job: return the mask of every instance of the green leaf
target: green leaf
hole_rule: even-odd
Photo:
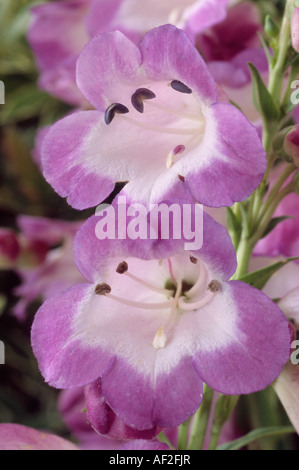
[[[277,225],[282,222],[289,219],[294,219],[294,217],[290,216],[279,216],[281,217],[276,217],[271,220],[269,224],[261,238],[263,238],[267,236],[270,232],[272,232]]]
[[[226,216],[226,221],[229,231],[233,231],[237,233],[241,232],[242,228],[240,220],[237,217],[233,211],[230,207],[227,207]]]
[[[256,288],[261,290],[266,284],[271,277],[280,269],[289,263],[289,262],[294,261],[299,259],[298,257],[291,257],[293,258],[288,258],[284,261],[277,262],[271,265],[256,271],[247,274],[241,277],[240,280],[247,283],[252,286],[256,287]]]
[[[278,107],[275,103],[273,99],[255,66],[250,63],[248,65],[250,69],[252,78],[253,99],[256,109],[260,112],[263,117],[264,121],[271,122],[279,120],[280,116],[280,111]]]
[[[5,98],[5,105],[2,110],[1,117],[1,124],[9,124],[30,118],[39,115],[44,104],[49,100],[49,96],[44,92],[37,90],[35,84],[29,83],[17,89],[13,92],[8,94]]]
[[[260,438],[269,437],[279,437],[283,435],[295,433],[295,429],[291,426],[274,426],[272,427],[268,427],[260,428],[250,432],[244,436],[240,438],[230,442],[224,444],[218,447],[217,450],[237,450],[244,447]]]
[[[269,64],[270,64],[271,67],[273,63],[273,57],[270,52],[269,47],[269,46],[264,38],[260,32],[257,33],[261,42],[267,58]]]
[[[270,15],[266,15],[264,28],[265,32],[269,38],[275,39],[278,38],[280,32],[280,28]]]

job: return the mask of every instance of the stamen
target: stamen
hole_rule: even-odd
[[[198,259],[192,256],[190,256],[190,260],[192,264],[197,264],[198,263]]]
[[[186,85],[180,81],[178,80],[173,80],[170,84],[171,87],[175,90],[179,92],[187,94],[191,94],[192,92],[192,90]]]
[[[171,260],[168,257],[167,262],[168,260],[168,265],[171,278],[174,282],[176,285],[177,283],[177,282],[174,276],[172,266]]]
[[[116,272],[119,274],[123,274],[127,272],[128,270],[128,263],[126,261],[122,261],[124,262],[119,263],[118,268],[117,266]]]
[[[197,263],[201,264],[200,265],[199,276],[196,283],[189,290],[185,292],[186,297],[192,297],[199,293],[203,290],[203,287],[207,285],[207,279],[208,273],[206,268],[204,264],[197,259]],[[191,261],[191,256],[190,259]]]
[[[100,284],[98,284],[95,288],[95,293],[98,295],[105,295],[110,293],[111,292],[111,288],[108,284],[104,283]]]
[[[128,300],[114,295],[109,293],[108,292],[105,296],[110,299],[114,300],[120,303],[131,307],[143,309],[148,310],[153,310],[168,309],[172,307],[172,301],[151,303],[140,302]]]
[[[213,280],[209,283],[208,288],[209,290],[214,293],[219,291],[221,287],[221,285],[217,280]]]
[[[179,154],[185,151],[185,146],[183,145],[178,145],[170,152],[169,153],[166,160],[166,166],[169,170],[171,168],[174,162],[174,157]]]
[[[115,116],[115,114],[125,114],[129,113],[129,109],[125,106],[119,103],[113,103],[106,109],[105,114],[105,122],[108,126],[111,123]]]
[[[184,183],[185,181],[185,177],[179,174],[178,173],[178,177],[180,181]]]
[[[146,88],[140,88],[136,90],[136,92],[132,95],[131,100],[131,102],[133,106],[138,112],[143,113],[144,111],[144,107],[143,100],[150,100],[155,98],[156,96],[152,91]]]
[[[188,135],[193,136],[196,132],[196,136],[197,136],[199,129],[198,127],[194,128],[184,129],[166,128],[155,126],[130,118],[126,116],[119,116],[119,118],[121,118],[130,122],[138,127],[152,131],[164,134],[166,133],[168,134],[181,135]]]
[[[133,280],[141,284],[150,289],[163,295],[172,296],[173,291],[168,289],[165,289],[155,286],[148,282],[143,280],[136,276],[128,272],[128,264],[125,260],[118,265],[118,266],[116,270],[117,273],[124,275]]]
[[[208,293],[205,297],[201,299],[196,302],[186,302],[185,298],[181,296],[178,302],[178,308],[179,308],[184,311],[192,311],[201,308],[209,303],[212,299],[215,294],[214,292],[208,291]]]
[[[154,339],[153,343],[152,343],[155,349],[160,349],[165,347],[167,339],[162,327],[159,327],[157,331]]]

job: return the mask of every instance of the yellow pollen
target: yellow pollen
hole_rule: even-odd
[[[154,348],[156,349],[160,349],[165,347],[167,339],[165,334],[163,331],[162,327],[159,327],[156,333],[153,343]]]

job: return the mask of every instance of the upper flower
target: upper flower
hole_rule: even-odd
[[[75,74],[76,58],[88,40],[101,32],[115,30],[120,30],[137,43],[147,31],[156,26],[166,23],[172,23],[187,30],[191,37],[224,18],[228,0],[146,0],[85,0],[68,0],[46,3],[32,8],[32,19],[28,34],[28,40],[35,55],[40,74],[39,86],[55,96],[73,105],[82,106],[87,105],[76,85]]]
[[[204,245],[199,251],[185,252],[182,241],[117,240],[99,241],[95,236],[96,217],[91,218],[78,233],[75,243],[75,254],[78,266],[90,283],[77,285],[47,300],[36,315],[32,330],[33,349],[44,377],[53,387],[66,388],[89,384],[101,377],[101,390],[98,394],[99,410],[103,399],[120,419],[130,426],[142,430],[159,427],[174,427],[185,421],[201,403],[203,381],[216,390],[226,394],[249,393],[266,387],[277,377],[289,356],[290,336],[286,318],[276,305],[261,292],[242,282],[228,281],[236,266],[233,247],[226,231],[209,217],[204,216]],[[95,418],[94,391],[93,387],[93,422]]]
[[[224,20],[198,35],[196,39],[196,43],[204,58],[208,63],[209,69],[217,82],[221,85],[236,88],[242,87],[251,81],[251,74],[248,66],[248,62],[253,63],[259,70],[262,74],[268,72],[268,62],[264,51],[261,44],[258,32],[262,30],[261,17],[260,11],[254,3],[242,2],[229,9]],[[243,110],[243,104],[242,100],[240,104]]]
[[[139,48],[120,32],[104,33],[89,42],[79,57],[77,65],[77,82],[83,94],[96,110],[74,113],[55,124],[46,135],[42,148],[42,159],[44,175],[48,181],[61,196],[68,197],[68,202],[76,208],[81,209],[96,205],[105,199],[112,191],[117,181],[129,182],[124,191],[132,200],[148,203],[190,195],[197,201],[210,206],[230,205],[249,196],[261,181],[266,165],[265,153],[256,130],[236,107],[219,99],[217,87],[203,60],[184,32],[171,25],[165,25],[149,32],[141,42]]]

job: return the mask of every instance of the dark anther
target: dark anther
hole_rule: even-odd
[[[108,126],[110,124],[115,116],[115,114],[125,114],[129,113],[129,109],[125,106],[119,103],[116,103],[112,104],[106,109],[105,114],[105,122]]]
[[[179,180],[184,183],[185,181],[185,177],[181,175],[178,175]]]
[[[128,263],[125,261],[124,261],[120,263],[119,264],[116,270],[116,271],[118,274],[122,274],[128,271]]]
[[[220,290],[221,285],[217,280],[213,280],[209,283],[208,288],[212,293],[215,293]]]
[[[146,100],[154,99],[156,96],[152,91],[146,88],[141,88],[137,89],[133,95],[132,94],[131,101],[133,106],[138,112],[143,113],[144,111],[144,106],[143,101]]]
[[[170,85],[175,90],[179,92],[187,94],[191,94],[192,92],[192,90],[186,85],[180,81],[178,80],[173,80]]]
[[[95,293],[98,295],[102,295],[109,294],[111,292],[111,288],[108,284],[104,283],[100,284],[98,284],[95,288]]]
[[[192,256],[190,256],[190,259],[191,263],[196,264],[197,264],[198,260],[198,259]]]

